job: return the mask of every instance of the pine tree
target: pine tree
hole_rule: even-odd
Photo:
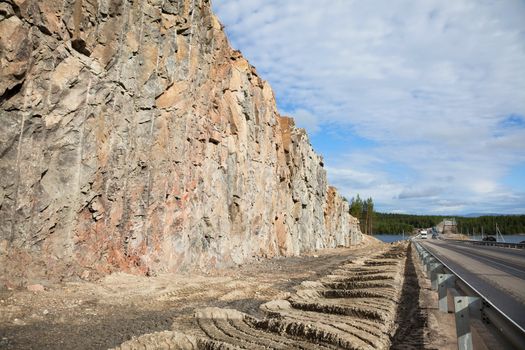
[[[359,195],[357,193],[356,197],[351,199],[350,206],[350,214],[356,218],[360,221],[360,227],[362,232],[365,232],[363,231],[364,227],[364,224],[362,220],[362,217],[364,204],[362,200]]]
[[[369,197],[366,201],[366,205],[367,211],[366,209],[367,215],[367,228],[366,230],[369,235],[373,234],[373,230],[372,229],[373,225],[374,207],[373,201],[372,197]]]
[[[358,193],[356,197],[351,199],[350,208],[350,214],[355,217],[359,219],[361,218],[362,209],[363,207],[363,203]]]
[[[363,201],[358,193],[355,198],[351,198],[349,211],[351,215],[359,219],[361,232],[365,234],[372,234],[373,230],[374,220],[374,205],[372,197],[369,198]]]

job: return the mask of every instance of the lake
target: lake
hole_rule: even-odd
[[[396,242],[404,239],[402,235],[382,234],[376,234],[372,236],[384,242],[389,243]],[[505,242],[510,243],[518,243],[525,240],[525,234],[521,234],[519,235],[503,235]],[[474,236],[470,238],[476,240],[481,240],[481,236]],[[407,239],[410,237],[405,235],[405,239]]]
[[[402,235],[384,234],[375,234],[372,236],[384,242],[389,243],[395,242],[403,240],[403,236]],[[407,239],[411,236],[405,235],[404,239]]]
[[[520,234],[518,235],[503,235],[505,242],[510,243],[518,243],[525,240],[525,234]],[[471,239],[476,240],[481,240],[481,236],[476,236],[478,235],[471,237]],[[498,238],[498,242],[499,241],[502,239]]]

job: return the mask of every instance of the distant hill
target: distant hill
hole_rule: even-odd
[[[489,216],[513,216],[511,215],[506,214],[490,213],[470,213],[468,214],[458,216],[461,217],[472,217]]]
[[[499,214],[477,213],[468,214],[463,216],[442,216],[422,215],[400,214],[374,212],[372,230],[373,233],[392,234],[398,234],[412,232],[418,228],[428,228],[436,225],[446,218],[455,217],[458,231],[463,233],[480,232],[483,230],[487,233],[495,232],[496,223],[502,234],[515,234],[525,232],[525,215],[507,215]]]

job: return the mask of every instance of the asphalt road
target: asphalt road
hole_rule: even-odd
[[[525,330],[525,250],[508,248],[485,246],[477,246],[466,243],[429,239],[419,241],[426,248],[433,253],[456,273],[519,325]]]

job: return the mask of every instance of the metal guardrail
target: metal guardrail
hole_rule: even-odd
[[[490,246],[494,246],[512,248],[521,249],[525,249],[525,243],[510,243],[504,242],[486,241],[464,240],[449,239],[445,239],[443,240],[450,241],[464,243],[476,245]]]
[[[476,245],[493,246],[504,247],[521,249],[525,249],[525,244],[523,243],[509,243],[503,242],[483,241],[468,241],[471,243]]]
[[[426,269],[427,275],[431,281],[432,289],[438,291],[438,302],[439,310],[443,312],[454,312],[455,314],[457,337],[459,350],[473,350],[471,323],[471,318],[480,320],[495,327],[499,337],[503,338],[506,345],[504,348],[510,348],[523,349],[525,342],[525,330],[510,318],[460,276],[451,268],[429,251],[417,242],[413,242],[419,257]],[[461,294],[456,287],[461,290]]]

